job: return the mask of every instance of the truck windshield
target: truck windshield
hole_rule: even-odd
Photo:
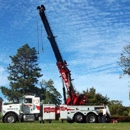
[[[24,98],[24,103],[32,103],[32,98],[26,98],[25,100]]]

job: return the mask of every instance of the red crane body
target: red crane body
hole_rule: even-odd
[[[45,29],[48,36],[47,36],[49,40],[54,53],[57,61],[57,64],[56,62],[59,72],[61,75],[63,82],[63,92],[64,100],[65,104],[70,105],[84,105],[87,101],[87,97],[84,95],[77,95],[75,92],[74,88],[72,84],[71,74],[69,68],[68,70],[66,61],[63,60],[57,44],[55,38],[56,37],[54,37],[49,24],[45,14],[45,9],[44,5],[41,5],[41,8],[39,5],[37,8],[39,11],[40,16],[43,23]],[[65,85],[69,96],[66,100],[66,93],[64,85]]]

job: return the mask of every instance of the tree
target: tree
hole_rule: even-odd
[[[111,100],[108,105],[109,105],[109,110],[110,108],[111,115],[116,116],[128,116],[129,110],[128,112],[128,108],[123,106],[121,101],[115,100]]]
[[[128,110],[128,115],[130,118],[130,107],[126,110]]]
[[[109,98],[106,96],[101,95],[103,94],[97,93],[96,94],[96,89],[94,89],[94,87],[90,88],[89,90],[85,91],[82,92],[88,97],[88,100],[87,105],[96,105],[107,104],[109,102]]]
[[[28,44],[26,44],[17,50],[17,54],[13,56],[10,56],[12,62],[7,69],[8,69],[9,74],[8,79],[10,82],[10,88],[5,88],[7,87],[3,86],[1,88],[3,95],[5,95],[9,101],[14,101],[12,102],[18,101],[19,97],[21,97],[26,94],[29,93],[37,94],[38,91],[36,91],[40,89],[36,87],[36,85],[38,82],[38,78],[39,78],[43,75],[41,74],[40,73],[41,69],[38,66],[37,59],[38,59],[36,50],[34,49],[36,48],[30,48]]]
[[[51,79],[47,81],[43,80],[42,81],[41,83],[40,81],[41,87],[42,88],[44,88],[45,92],[44,90],[45,100],[42,102],[45,104],[50,103],[51,104],[60,105],[62,101],[61,100],[61,95],[54,86],[53,83],[54,85],[54,83]]]
[[[127,74],[130,75],[130,45],[126,45],[128,46],[125,46],[122,53],[121,54],[120,61],[118,62],[121,67],[123,67],[123,74]]]

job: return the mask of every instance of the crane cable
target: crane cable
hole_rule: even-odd
[[[38,48],[38,52],[37,52],[39,55],[39,41],[40,43],[39,36],[39,32],[38,21],[37,24],[37,36]],[[41,38],[42,48],[42,52],[44,52],[43,43],[42,28],[42,24],[41,26],[41,36],[40,40]]]
[[[37,22],[37,38],[38,42],[37,40],[38,44],[38,55],[39,53],[39,33],[38,24],[38,20]]]
[[[43,43],[42,31],[42,24],[41,26],[41,38],[42,48],[42,52],[44,52]]]

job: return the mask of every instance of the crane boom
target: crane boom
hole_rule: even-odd
[[[57,64],[56,62],[59,71],[61,75],[63,82],[63,92],[64,100],[65,104],[70,105],[81,105],[85,104],[87,100],[86,96],[82,95],[76,95],[74,88],[72,84],[71,74],[69,69],[67,67],[67,62],[63,60],[62,56],[61,55],[60,51],[56,42],[55,37],[54,37],[49,24],[45,14],[45,9],[44,5],[40,5],[42,6],[38,6],[37,8],[39,11],[40,16],[43,23],[45,29],[48,36],[47,37],[49,40],[55,56],[57,61]],[[65,83],[65,87],[66,86],[69,97],[66,100],[66,94],[64,85]]]
[[[45,10],[45,8],[42,4],[42,7],[39,13],[40,13],[40,15],[44,25],[44,27],[47,33],[49,41],[50,41],[53,51],[57,60],[57,63],[59,61],[63,62],[62,56],[61,55],[59,49],[55,40],[55,37],[54,37],[48,22],[44,12]]]

